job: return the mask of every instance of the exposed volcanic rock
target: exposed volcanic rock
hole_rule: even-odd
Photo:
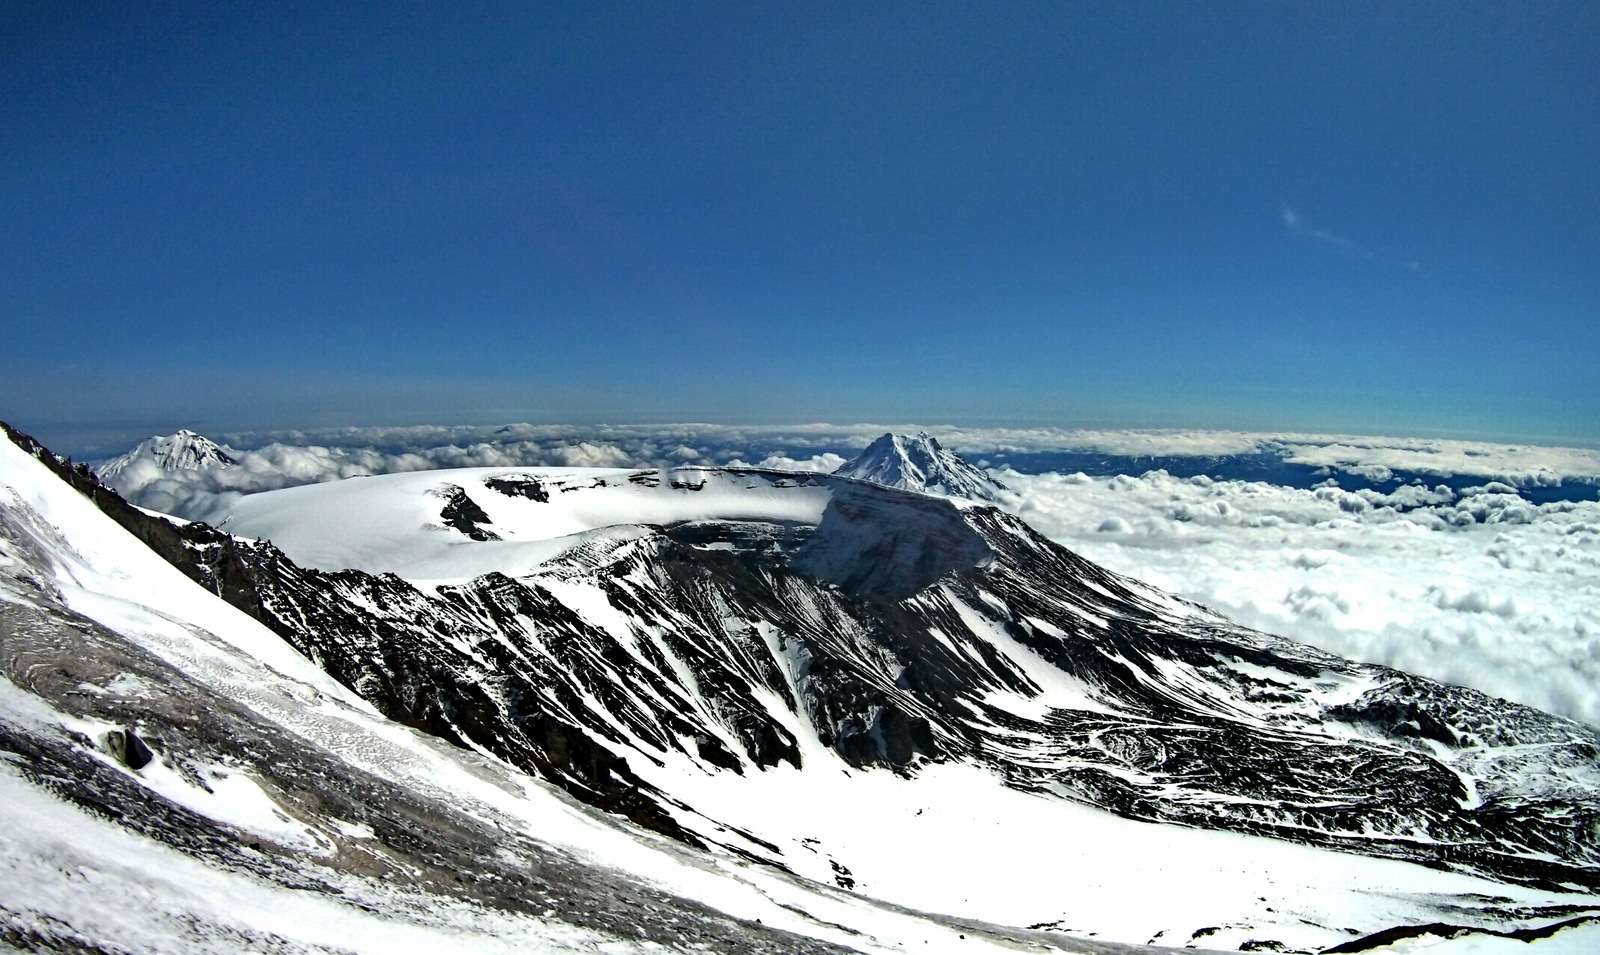
[[[793,720],[850,763],[913,773],[926,760],[987,764],[1016,787],[1098,805],[1130,817],[1242,832],[1462,869],[1529,884],[1600,886],[1600,738],[1591,728],[1476,693],[1349,661],[1242,627],[1097,567],[999,510],[835,478],[809,487],[830,493],[819,521],[691,520],[592,538],[515,577],[495,573],[422,591],[393,576],[306,571],[262,549],[250,557],[264,608],[294,643],[391,715],[502,754],[605,806],[619,790],[671,813],[670,798],[635,779],[664,753],[686,755],[717,771],[746,772],[803,759]],[[616,485],[690,495],[712,478],[776,495],[805,487],[776,471],[638,471]],[[672,828],[636,803],[622,810],[669,832]],[[572,494],[611,494],[601,477]]]
[[[909,597],[931,586],[946,574],[970,570],[986,562],[993,555],[982,537],[969,526],[958,509],[947,501],[916,496],[883,494],[876,488],[842,483],[837,486],[814,534],[789,562],[789,567],[833,584],[852,594],[897,599]]]
[[[549,503],[549,493],[542,482],[536,478],[528,476],[505,478],[492,478],[485,481],[485,486],[494,491],[508,496],[519,497],[542,503]]]
[[[439,515],[444,524],[477,541],[499,540],[499,535],[481,525],[492,523],[492,519],[486,511],[469,497],[462,488],[452,485],[448,485],[439,492],[446,498]]]

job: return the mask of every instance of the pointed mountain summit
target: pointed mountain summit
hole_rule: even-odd
[[[199,470],[230,465],[236,461],[223,447],[195,432],[181,428],[176,434],[165,436],[153,436],[126,453],[105,463],[96,469],[102,480],[111,481],[140,461],[152,461],[163,471]]]
[[[868,481],[881,485],[953,497],[984,501],[997,501],[997,493],[1006,488],[983,471],[942,446],[936,439],[924,431],[912,436],[887,433],[876,440],[855,458],[835,471],[834,475]]]

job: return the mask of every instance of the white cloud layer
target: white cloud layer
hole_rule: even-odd
[[[1446,487],[1405,486],[1390,494],[1323,488],[1303,490],[1252,482],[1175,478],[1163,472],[1105,478],[1053,474],[1025,475],[1007,471],[999,476],[1014,491],[1006,502],[1041,532],[1104,565],[1208,605],[1241,623],[1315,645],[1350,658],[1389,665],[1600,725],[1600,502],[1527,503],[1508,485],[1490,483],[1457,495]]]
[[[1600,450],[1431,439],[1362,438],[1334,435],[1330,436],[1280,436],[1273,439],[1271,449],[1282,451],[1285,461],[1359,474],[1377,469],[1407,471],[1421,474],[1475,476],[1508,481],[1519,486],[1546,486],[1579,477],[1592,477],[1600,473]]]
[[[804,460],[807,453],[863,448],[886,431],[913,433],[924,429],[953,450],[970,458],[1008,453],[1080,452],[1129,457],[1214,457],[1255,454],[1273,454],[1288,462],[1354,473],[1379,467],[1432,475],[1473,475],[1525,486],[1582,478],[1600,481],[1600,450],[1429,438],[1398,438],[1349,435],[1180,430],[1095,430],[1044,428],[971,428],[907,424],[818,424],[791,426],[737,426],[706,424],[623,426],[508,425],[503,427],[451,427],[357,428],[217,435],[236,447],[253,448],[271,444],[382,449],[390,453],[488,445],[509,451],[557,448],[582,443],[614,446],[640,464],[658,464],[674,451],[697,451],[711,463],[726,463],[734,457],[756,462],[771,454]]]
[[[1087,452],[1128,459],[1129,471],[1142,472],[1135,458],[1273,455],[1284,462],[1383,481],[1396,472],[1452,478],[1456,490],[1437,482],[1355,491],[1173,476],[1161,471],[1118,477],[1000,472],[1012,492],[1006,503],[1044,533],[1100,563],[1213,607],[1244,624],[1299,639],[1340,654],[1460,684],[1600,725],[1600,508],[1592,485],[1600,479],[1600,451],[1446,440],[1178,431],[1082,431],[925,428],[973,461],[1016,453]],[[361,475],[470,466],[649,466],[728,463],[829,471],[886,430],[915,431],[915,425],[815,425],[782,428],[703,425],[616,427],[400,428],[225,436],[236,448],[271,438],[274,442],[238,453],[235,467],[168,473],[149,461],[125,471],[115,483],[136,504],[194,519],[215,519],[241,494]],[[1516,491],[1578,480],[1581,500],[1534,505]],[[1479,482],[1463,490],[1462,476]]]

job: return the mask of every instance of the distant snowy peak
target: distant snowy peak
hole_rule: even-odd
[[[199,470],[230,465],[236,461],[223,447],[203,436],[187,429],[180,429],[176,434],[165,436],[153,436],[126,453],[103,464],[96,470],[102,479],[109,481],[141,461],[152,461],[164,471]]]
[[[976,467],[942,446],[925,431],[912,436],[887,433],[876,440],[854,459],[835,471],[835,475],[863,480],[887,486],[975,500],[994,501],[1004,486]]]

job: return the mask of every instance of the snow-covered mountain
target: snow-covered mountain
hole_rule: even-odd
[[[687,468],[643,471],[486,469],[395,475],[253,495],[239,501],[226,528],[275,545],[234,544],[253,574],[262,611],[290,641],[393,717],[497,754],[591,802],[685,841],[755,858],[895,902],[1025,925],[1050,925],[1119,938],[1232,945],[1271,940],[1302,950],[1404,920],[1508,919],[1513,909],[1467,901],[1461,893],[1506,896],[1512,885],[1550,894],[1512,907],[1552,913],[1591,903],[1600,879],[1600,781],[1593,728],[1259,634],[1085,562],[996,509],[829,476],[751,469]],[[1126,903],[1036,881],[1040,859],[1069,857],[1093,870],[1118,865],[1148,831],[1103,813],[1168,825],[1131,881],[1196,901],[1195,908],[1128,912]],[[1255,869],[1224,878],[1226,902],[1193,888],[1219,879],[1201,843],[1238,833]],[[1421,863],[1376,875],[1326,849]],[[928,871],[986,872],[954,883],[959,897],[929,887]],[[944,866],[905,848],[931,840]],[[1452,900],[1424,918],[1419,896]],[[1118,833],[1105,844],[1085,838],[1084,830]],[[1434,882],[1437,867],[1472,879]]]
[[[130,469],[147,463],[163,471],[196,470],[227,466],[236,462],[226,449],[203,436],[187,429],[182,429],[172,435],[151,437],[124,454],[103,463],[95,469],[101,479],[115,485],[119,476]]]
[[[994,501],[1004,486],[984,472],[943,447],[936,439],[924,431],[913,436],[887,433],[875,440],[856,457],[836,470],[835,475],[867,481],[885,486],[978,500]]]
[[[698,952],[843,953],[1072,951],[1121,954],[1147,950],[900,909],[728,855],[713,857],[595,811],[491,755],[451,745],[385,718],[253,618],[199,586],[159,555],[214,558],[223,592],[242,603],[225,537],[203,526],[163,522],[123,503],[85,468],[71,468],[27,438],[1,425],[0,524],[0,891],[0,947],[8,951],[199,955],[231,952],[326,953]]]
[[[13,701],[5,726],[53,707],[62,726],[106,725],[92,732],[65,730],[44,778],[70,778],[86,760],[138,778],[108,798],[117,812],[162,797],[132,765],[146,746],[187,780],[252,779],[273,805],[241,797],[254,814],[200,816],[204,838],[269,855],[262,875],[161,830],[155,837],[242,879],[331,885],[401,871],[404,890],[446,897],[463,920],[591,931],[685,948],[707,918],[712,949],[800,951],[822,939],[863,950],[980,944],[1109,951],[1081,936],[1235,949],[1313,951],[1401,926],[1444,923],[1497,931],[1535,931],[1600,912],[1600,738],[1591,727],[1262,635],[1088,563],[995,508],[826,475],[753,469],[477,469],[382,476],[252,495],[238,501],[223,530],[159,520],[126,505],[82,471],[63,474],[150,547],[245,614],[228,616],[198,588],[150,587],[138,571],[75,544],[110,535],[40,479],[41,464],[9,451],[4,598],[47,635],[90,613],[115,653],[155,653],[171,665],[144,685],[84,676],[50,654],[91,662],[107,651],[58,638],[6,674],[46,702]],[[543,852],[569,852],[609,873],[586,895],[539,871],[537,904],[513,878]],[[554,796],[514,770],[554,782],[581,800],[673,838],[667,843],[561,803],[586,829],[532,818]],[[334,849],[297,855],[262,837],[281,813],[327,838]],[[359,882],[348,898],[417,921],[418,903]],[[247,712],[207,743],[192,712]],[[459,745],[440,749],[362,709],[346,688],[384,716]],[[366,797],[345,762],[403,787]],[[257,726],[284,673],[317,689],[286,695]],[[485,852],[477,835],[452,848],[458,827],[507,840],[504,854]],[[262,623],[323,669],[337,686],[270,641]],[[30,864],[58,884],[78,858]],[[199,629],[235,635],[230,651],[195,642]],[[644,901],[622,913],[594,892]],[[568,841],[555,850],[540,840],[545,825]],[[300,774],[297,746],[320,747]],[[460,866],[460,882],[425,874]],[[69,672],[42,691],[52,665]]]

